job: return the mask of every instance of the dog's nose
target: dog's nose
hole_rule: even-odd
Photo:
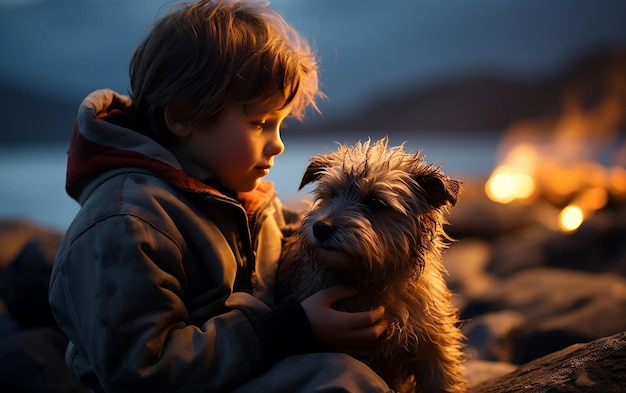
[[[327,240],[331,235],[333,231],[332,225],[322,221],[317,221],[312,225],[313,233],[314,237],[321,242]]]

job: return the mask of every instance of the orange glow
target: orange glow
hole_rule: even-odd
[[[575,231],[598,211],[605,208],[611,201],[626,200],[626,144],[617,150],[614,145],[622,140],[620,132],[624,119],[624,104],[626,96],[626,80],[621,72],[607,75],[606,91],[592,104],[582,96],[582,91],[570,90],[563,93],[559,114],[556,118],[549,116],[533,119],[520,119],[512,123],[503,135],[499,148],[499,162],[484,186],[486,195],[493,201],[505,204],[521,200],[527,203],[533,199],[532,213],[542,224],[551,229],[569,232]],[[615,151],[616,156],[610,158],[604,154]],[[613,167],[606,166],[603,162],[612,162]]]
[[[485,191],[488,197],[493,201],[504,204],[509,203],[515,200],[524,199],[531,197],[535,190],[535,180],[530,174],[521,172],[516,173],[507,167],[501,167],[495,171],[485,185]]]
[[[515,145],[508,155],[506,160],[509,164],[511,166],[515,168],[521,172],[529,172],[533,171],[536,162],[538,158],[538,153],[536,149],[529,143],[520,143]]]
[[[584,191],[579,198],[581,205],[588,209],[594,210],[598,210],[606,206],[608,202],[608,193],[605,188],[599,187],[594,187]]]
[[[506,204],[516,200],[522,200],[530,198],[536,190],[536,182],[533,175],[538,157],[538,152],[530,143],[517,143],[507,154],[502,165],[495,169],[485,185],[485,191],[488,197],[495,202]]]
[[[576,230],[582,223],[584,219],[584,215],[582,210],[580,207],[573,205],[569,205],[562,210],[559,215],[559,228],[566,232],[571,232]]]
[[[613,192],[618,195],[622,196],[626,195],[626,169],[619,167],[613,167],[610,171],[609,176],[609,180],[610,186]]]

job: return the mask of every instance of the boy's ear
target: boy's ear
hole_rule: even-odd
[[[191,133],[192,127],[188,124],[187,119],[187,113],[185,109],[182,105],[178,104],[166,104],[164,111],[164,120],[166,124],[169,129],[176,137],[180,138],[184,138],[188,137]]]

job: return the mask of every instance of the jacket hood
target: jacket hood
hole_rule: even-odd
[[[128,118],[131,102],[129,97],[105,89],[93,92],[84,99],[79,108],[76,122],[71,135],[68,157],[66,180],[66,192],[76,200],[88,181],[99,174],[109,170],[127,167],[147,169],[164,178],[167,182],[180,189],[192,192],[204,192],[223,195],[218,190],[202,181],[188,175],[184,170],[179,160],[168,150],[147,136],[130,129]],[[273,185],[269,182],[263,182],[255,191],[238,194],[238,199],[253,209],[273,194]]]

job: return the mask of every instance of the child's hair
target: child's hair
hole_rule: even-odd
[[[277,13],[268,8],[268,2],[226,0],[202,0],[197,2],[176,4],[166,16],[159,20],[134,54],[130,66],[133,123],[135,128],[165,146],[175,141],[164,120],[164,108],[171,104],[183,110],[185,122],[189,124],[215,120],[228,104],[235,102],[270,104],[272,108],[281,109],[291,104],[290,116],[301,121],[308,106],[318,110],[316,99],[323,96],[318,85],[318,70],[315,55],[307,42]]]

